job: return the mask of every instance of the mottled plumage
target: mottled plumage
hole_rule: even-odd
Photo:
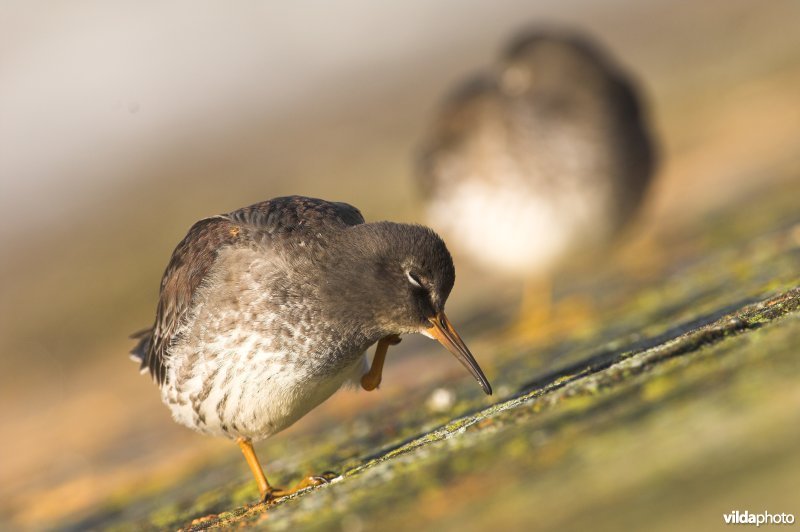
[[[463,84],[446,100],[422,147],[417,174],[428,203],[428,218],[432,226],[442,231],[459,250],[491,269],[522,276],[547,273],[567,257],[603,246],[636,211],[651,177],[655,160],[653,144],[632,79],[595,42],[569,31],[542,30],[525,33],[513,42],[497,65]]]
[[[348,382],[358,383],[367,370],[365,349],[384,338],[390,346],[400,334],[421,333],[438,339],[459,358],[490,394],[489,385],[473,358],[444,316],[444,305],[454,283],[455,273],[449,252],[440,238],[427,227],[387,222],[365,223],[358,209],[346,204],[295,196],[275,199],[197,222],[175,249],[163,277],[154,327],[137,335],[139,342],[132,352],[144,371],[149,371],[161,388],[162,397],[177,422],[204,433],[228,436],[249,447],[249,441],[263,439],[287,427]]]
[[[141,340],[132,352],[141,362],[141,368],[149,371],[159,384],[164,381],[164,360],[165,354],[188,310],[195,292],[218,257],[218,253],[225,247],[251,247],[255,244],[285,246],[284,239],[297,239],[310,242],[321,237],[320,230],[329,230],[364,223],[364,219],[358,209],[344,203],[324,202],[296,196],[275,199],[252,205],[227,214],[210,217],[196,222],[176,248],[162,278],[155,323],[152,328],[135,334]]]

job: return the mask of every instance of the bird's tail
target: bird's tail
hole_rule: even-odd
[[[150,346],[152,339],[152,328],[148,328],[136,332],[130,335],[130,338],[138,340],[137,344],[135,346],[130,352],[130,358],[134,361],[140,363],[140,373],[144,373],[148,370],[146,362],[147,360],[147,354],[150,350]]]

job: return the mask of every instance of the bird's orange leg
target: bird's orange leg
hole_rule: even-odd
[[[546,276],[533,279],[529,279],[524,282],[523,289],[522,298],[520,306],[520,325],[532,327],[536,327],[543,323],[547,323],[552,319],[554,310],[553,297],[553,280],[549,277]]]
[[[258,486],[259,492],[263,501],[267,501],[292,494],[305,488],[322,484],[327,483],[332,475],[328,474],[324,474],[321,476],[309,476],[289,490],[274,488],[269,484],[253,448],[251,440],[240,437],[237,441],[254,476]]]
[[[368,391],[376,389],[381,382],[382,378],[382,371],[386,356],[389,346],[399,344],[401,340],[398,335],[389,335],[378,341],[374,357],[369,371],[362,376],[361,381],[362,388]]]
[[[552,278],[529,279],[525,284],[518,318],[516,324],[512,326],[512,331],[518,337],[530,342],[548,342],[562,337],[567,334],[576,334],[592,324],[593,306],[591,299],[580,295],[571,295],[563,298],[559,301],[555,301]]]
[[[251,440],[240,437],[236,440],[240,447],[249,467],[255,478],[262,499],[267,499],[269,494],[274,490],[269,484],[257,457],[253,448]]]

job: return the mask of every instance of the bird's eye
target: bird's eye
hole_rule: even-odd
[[[406,272],[407,277],[410,283],[414,286],[418,288],[422,287],[421,283],[417,276],[410,272]]]

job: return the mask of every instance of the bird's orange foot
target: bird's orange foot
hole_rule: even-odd
[[[547,301],[538,307],[523,307],[516,321],[511,327],[510,332],[517,338],[526,342],[541,344],[551,342],[560,338],[567,334],[580,336],[590,329],[595,319],[596,314],[594,302],[590,298],[579,295],[572,295],[557,302]]]
[[[339,475],[335,473],[327,471],[319,475],[315,475],[307,477],[290,489],[272,488],[264,493],[262,497],[263,502],[268,502],[288,496],[303,490],[307,488],[321,485],[329,483],[334,478]]]

